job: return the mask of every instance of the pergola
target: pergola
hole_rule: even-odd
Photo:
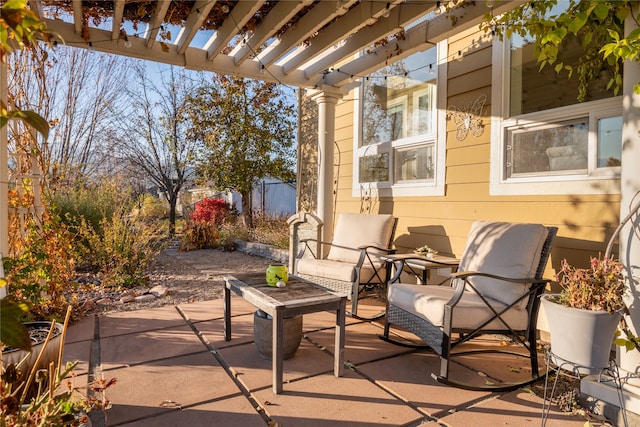
[[[30,0],[29,5],[67,45],[189,68],[280,83],[297,87],[315,89],[318,106],[318,148],[319,154],[317,215],[325,222],[325,229],[332,229],[332,191],[335,121],[335,107],[340,98],[358,84],[357,79],[387,64],[432,46],[450,36],[478,25],[487,11],[496,15],[520,5],[521,1],[473,1],[443,2],[432,0],[286,0],[276,1],[202,0],[188,1],[166,0]],[[640,66],[635,62],[625,64],[624,112],[620,218],[625,217],[631,200],[640,186],[638,132],[640,128],[640,99],[632,90],[633,83],[640,81]],[[0,252],[7,251],[7,128],[0,131]],[[620,257],[627,265],[640,266],[640,244],[629,224],[621,239]],[[0,95],[6,99],[6,68],[0,68]],[[631,314],[640,325],[640,309]],[[178,36],[168,38],[168,31]]]
[[[30,0],[29,5],[66,45],[194,69],[280,83],[301,88],[316,89],[315,99],[319,106],[318,141],[319,157],[317,214],[325,223],[325,229],[332,229],[332,194],[335,104],[357,84],[357,79],[389,63],[430,47],[458,32],[478,26],[486,12],[499,14],[520,4],[516,1],[495,1],[489,7],[482,1],[467,1],[449,9],[441,1],[317,0],[250,1],[246,0],[147,1],[141,0]],[[6,226],[0,228],[0,251],[6,251]],[[0,210],[0,223],[7,223],[6,201]],[[6,168],[1,168],[0,182],[6,183]]]
[[[195,69],[234,75],[307,88],[324,88],[343,93],[353,87],[353,76],[361,76],[379,68],[382,62],[390,62],[431,46],[455,33],[479,24],[484,13],[492,10],[495,15],[516,6],[519,2],[509,1],[498,2],[489,9],[483,1],[470,1],[448,11],[437,1],[324,0],[242,1],[234,0],[158,1],[128,0],[94,1],[79,0],[32,0],[28,3],[42,18],[49,28],[58,33],[67,45]],[[171,40],[167,38],[169,32],[176,34]]]

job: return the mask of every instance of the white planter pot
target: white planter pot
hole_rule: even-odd
[[[593,374],[598,373],[604,368],[608,366],[611,354],[611,350],[616,328],[621,318],[621,313],[610,314],[606,312],[572,308],[563,306],[553,301],[557,294],[546,294],[541,296],[541,301],[548,319],[551,345],[552,361],[560,367],[564,361],[574,364],[580,374]],[[573,370],[575,366],[564,366],[568,370]]]

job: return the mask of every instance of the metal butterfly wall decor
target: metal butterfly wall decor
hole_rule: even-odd
[[[461,108],[454,106],[450,106],[448,110],[448,117],[453,117],[455,123],[457,127],[456,138],[459,141],[464,140],[470,131],[474,136],[478,137],[483,134],[484,128],[481,118],[483,108],[487,98],[487,94],[482,94],[471,104]]]

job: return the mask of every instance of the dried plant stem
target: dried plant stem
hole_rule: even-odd
[[[50,361],[49,366],[49,400],[53,400],[54,395],[54,391],[55,385],[57,381],[54,381],[54,363]],[[55,377],[57,380],[57,372],[55,372],[56,377]]]
[[[56,376],[61,372],[61,367],[63,355],[64,346],[68,324],[72,311],[72,305],[68,305],[66,314],[61,335],[61,342],[59,347],[58,360],[56,371]]]
[[[37,371],[37,367],[41,359],[52,336],[55,329],[56,321],[55,323],[55,319],[52,323],[51,327],[35,362],[31,370],[23,391],[22,396],[20,400],[25,401],[28,391]]]

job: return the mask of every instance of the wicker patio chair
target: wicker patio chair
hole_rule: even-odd
[[[347,295],[351,302],[351,315],[358,318],[358,297],[362,292],[375,286],[386,286],[385,280],[386,276],[385,263],[378,259],[380,255],[394,253],[393,243],[397,221],[391,214],[365,214],[343,213],[338,216],[332,242],[319,242],[327,256],[320,256],[311,249],[319,246],[316,239],[301,239],[305,246],[295,261],[294,274],[312,281],[332,291]],[[381,317],[384,312],[374,317]],[[383,288],[382,295],[387,292]]]
[[[388,285],[387,308],[387,318],[382,339],[395,344],[421,348],[429,347],[440,356],[441,366],[439,375],[431,374],[437,381],[457,387],[473,390],[510,390],[535,381],[540,378],[536,345],[536,327],[539,305],[539,296],[543,293],[548,280],[542,278],[558,228],[534,224],[522,224],[478,221],[473,224],[457,272],[452,274],[450,286],[431,286],[397,283],[402,271],[402,265],[396,265],[396,273]],[[506,353],[530,358],[531,378],[519,383],[494,382],[479,386],[455,381],[449,378],[449,364],[454,356],[476,353]],[[512,336],[524,348],[523,352],[493,349],[455,350],[457,346],[483,334],[503,334]],[[427,345],[399,341],[389,337],[390,324],[411,331]]]

